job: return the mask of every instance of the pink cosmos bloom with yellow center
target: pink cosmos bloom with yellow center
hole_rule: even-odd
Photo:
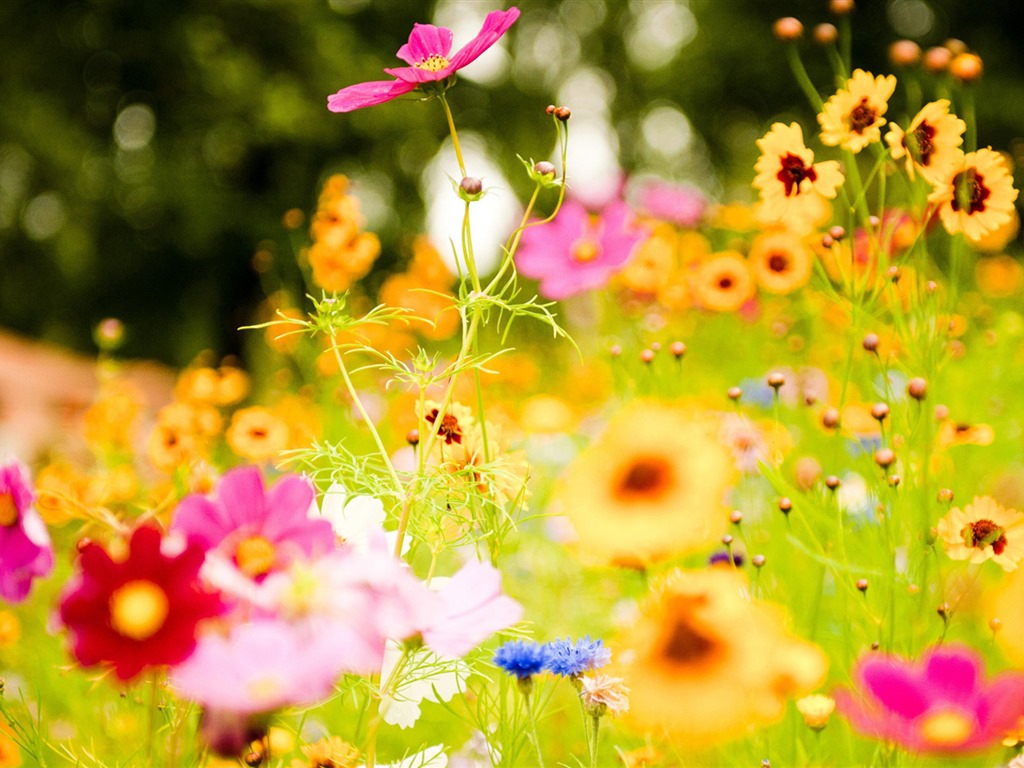
[[[900,657],[875,653],[861,657],[854,670],[859,696],[847,690],[836,691],[837,707],[859,733],[894,742],[911,751],[925,753],[959,753],[983,750],[998,744],[1005,734],[1015,727],[1024,710],[1024,675],[1009,673],[1000,675],[988,682],[984,681],[981,658],[974,650],[961,646],[946,646],[929,650],[917,664]]]
[[[0,466],[0,598],[10,602],[20,602],[28,596],[33,578],[48,576],[54,566],[53,548],[45,525],[33,506],[33,492],[27,469],[16,460]]]
[[[509,29],[519,16],[519,10],[513,7],[506,11],[493,11],[487,15],[482,28],[476,37],[452,55],[453,32],[449,29],[428,24],[415,24],[407,43],[398,50],[397,56],[411,66],[385,69],[395,80],[366,82],[344,88],[328,98],[328,109],[334,112],[346,112],[387,102],[412,91],[418,87],[438,83],[444,88],[444,81],[475,60],[495,43]]]
[[[624,201],[608,203],[598,215],[592,215],[577,201],[566,201],[551,222],[524,230],[515,258],[516,266],[521,275],[540,280],[539,292],[547,298],[559,300],[589,289],[601,287],[617,272],[623,268],[636,247],[648,233],[634,224],[632,211]]]
[[[335,539],[331,523],[322,519],[310,519],[307,514],[314,499],[314,490],[309,481],[298,475],[285,475],[269,490],[265,490],[259,468],[249,466],[230,470],[219,479],[213,497],[192,494],[181,501],[172,520],[172,529],[204,547],[210,556],[222,558],[250,580],[261,581],[270,573],[286,567],[298,557],[310,558],[334,550]]]

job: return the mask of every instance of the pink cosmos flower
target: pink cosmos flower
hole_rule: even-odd
[[[861,695],[845,690],[836,691],[837,708],[859,732],[869,736],[894,742],[916,752],[955,753],[981,750],[998,743],[1024,713],[1024,674],[1004,674],[987,683],[982,680],[982,663],[977,653],[967,647],[948,646],[932,649],[916,664],[893,655],[871,654],[861,658],[853,671]]]
[[[407,43],[398,50],[397,56],[411,66],[385,69],[396,80],[367,82],[344,88],[328,98],[328,109],[334,112],[347,112],[389,101],[414,90],[418,87],[439,84],[441,88],[448,87],[444,82],[457,71],[473,62],[505,33],[520,15],[519,9],[513,7],[506,11],[493,11],[487,15],[481,30],[475,38],[450,57],[454,33],[449,29],[426,24],[415,24]]]
[[[633,224],[633,215],[624,201],[616,201],[605,206],[598,216],[593,216],[577,201],[566,201],[552,222],[524,230],[515,260],[518,271],[525,276],[540,280],[539,292],[547,298],[560,299],[604,285],[612,275],[622,269],[647,232]]]
[[[523,609],[518,602],[501,593],[501,573],[492,566],[473,560],[464,565],[438,592],[441,602],[441,609],[422,632],[426,645],[438,655],[451,658],[460,658],[493,634],[515,623],[522,617]]]
[[[284,622],[269,620],[258,620],[233,627],[229,635],[209,634],[200,639],[193,655],[171,671],[169,684],[184,697],[195,701],[212,710],[244,715],[268,712],[287,706],[311,704],[332,694],[334,682],[341,676],[343,651],[330,634],[307,634]]]
[[[16,460],[0,466],[0,597],[10,602],[21,602],[28,596],[33,578],[48,576],[54,565],[53,548],[45,525],[33,506],[33,492],[27,469]]]
[[[699,190],[689,185],[675,185],[662,182],[651,182],[645,186],[641,194],[641,207],[652,217],[684,227],[695,227],[700,221],[707,206],[707,200]]]
[[[285,567],[298,557],[311,557],[334,550],[335,537],[329,521],[321,519],[310,519],[307,514],[314,497],[314,490],[309,481],[299,475],[284,475],[269,491],[265,491],[260,471],[255,467],[241,467],[225,473],[219,480],[213,497],[194,494],[183,499],[174,514],[171,528],[207,549],[209,557],[219,557],[230,562],[237,570],[252,580],[262,580],[267,574]]]

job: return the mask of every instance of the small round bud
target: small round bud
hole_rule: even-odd
[[[662,349],[662,344],[658,341],[653,341],[649,346],[653,351],[658,352]]]
[[[556,173],[556,168],[551,162],[545,161],[538,161],[534,166],[534,171],[540,175],[554,177]]]
[[[887,270],[887,276],[889,280],[895,284],[899,282],[901,275],[900,267],[892,266]]]
[[[609,354],[614,358],[620,357],[622,353],[622,347],[617,344],[613,344],[609,349]]]
[[[839,411],[834,408],[827,408],[822,414],[822,424],[827,429],[833,429],[837,428],[840,422],[840,416]]]
[[[862,578],[856,581],[856,587],[859,591],[864,592],[868,591],[869,583],[866,578]]]
[[[766,557],[761,554],[757,554],[752,557],[751,562],[756,568],[762,568],[766,563]]]
[[[479,195],[483,190],[482,179],[467,176],[462,179],[459,185],[462,191],[471,196]]]
[[[949,417],[949,410],[947,406],[943,404],[940,404],[935,407],[934,412],[934,417],[936,421],[943,421]]]
[[[1002,627],[1002,623],[1001,619],[995,617],[989,620],[988,625],[990,629],[994,633],[998,633]]]
[[[894,488],[899,486],[901,482],[901,476],[894,474],[889,476],[887,479],[888,485]]]
[[[783,374],[778,372],[772,372],[767,376],[766,380],[769,386],[777,392],[785,383],[785,378]]]
[[[922,54],[920,46],[915,41],[905,39],[897,41],[890,45],[889,50],[889,59],[893,65],[901,67],[910,67],[914,66],[920,62]]]
[[[799,20],[794,17],[783,17],[776,20],[773,25],[773,33],[776,38],[783,41],[791,41],[799,39],[803,33],[803,25]]]
[[[554,112],[555,116],[558,120],[562,122],[566,122],[570,119],[571,115],[571,110],[567,107],[561,106],[556,108]]]
[[[730,513],[730,522],[736,525],[738,525],[742,522],[743,518],[743,513],[739,510],[735,510]]]
[[[825,234],[822,238],[821,243],[824,248],[832,248],[835,244],[835,240],[830,234]]]
[[[648,348],[641,351],[639,357],[642,362],[646,364],[650,364],[653,360],[655,356],[654,350]]]
[[[874,333],[867,333],[862,340],[862,345],[865,350],[872,353],[877,352],[880,341],[879,336]]]
[[[983,63],[980,57],[975,54],[967,53],[961,53],[952,60],[949,66],[949,70],[953,77],[965,83],[969,83],[976,82],[981,76],[983,72]]]
[[[925,53],[923,59],[924,67],[933,74],[940,74],[948,69],[954,55],[948,49],[942,46],[937,46],[928,49]]]
[[[891,413],[888,405],[884,403],[875,403],[871,409],[871,416],[878,421],[881,422]]]
[[[839,16],[845,15],[851,13],[854,9],[855,4],[853,0],[830,0],[829,5],[829,9],[832,14]]]
[[[670,351],[673,356],[677,358],[682,358],[686,354],[687,350],[686,343],[679,341],[675,341],[670,346]]]
[[[934,281],[930,280],[926,282],[925,287],[926,292],[930,294],[934,294],[938,288],[938,284]]]
[[[870,215],[868,221],[870,227],[874,228],[878,228],[880,222],[879,217],[875,215]]]
[[[545,109],[545,113],[548,115],[552,115],[557,110],[557,106],[553,104],[549,104]]]
[[[894,451],[889,448],[881,448],[875,451],[874,458],[876,464],[883,468],[887,468],[895,462],[896,458]]]
[[[418,444],[420,440],[420,434],[418,429],[410,429],[406,436],[406,442],[410,445],[414,446]]]
[[[734,540],[732,536],[727,534],[728,535],[723,536],[721,540],[723,544],[728,547],[732,544]]]
[[[962,40],[954,38],[949,38],[941,44],[955,56],[963,54],[967,52],[967,44]]]
[[[937,614],[944,620],[942,621],[947,621],[952,611],[952,609],[949,603],[944,601],[937,606],[936,609]]]
[[[915,377],[908,382],[907,389],[908,395],[914,399],[920,401],[926,398],[927,392],[927,383],[925,379],[920,377]]]
[[[817,396],[812,392],[807,392],[804,397],[804,404],[807,406],[814,406],[817,402]]]
[[[818,25],[814,28],[813,35],[814,41],[820,45],[828,45],[834,43],[838,36],[838,31],[836,27],[829,23],[823,23]]]
[[[792,502],[790,498],[786,497],[781,497],[778,501],[778,506],[779,510],[786,514],[790,512],[792,508]]]
[[[737,401],[741,398],[743,393],[741,388],[737,386],[733,386],[728,389],[727,394],[730,400]]]
[[[880,647],[880,643],[876,641],[873,641],[870,646],[871,651],[878,651]]]
[[[98,323],[95,329],[94,337],[98,347],[104,351],[114,351],[120,346],[124,339],[124,325],[118,318],[105,318]]]
[[[766,758],[761,760],[760,768],[773,768],[769,759]]]
[[[829,490],[834,491],[840,487],[841,481],[839,477],[835,475],[830,475],[825,478],[825,485]]]
[[[836,241],[840,241],[846,236],[846,232],[845,228],[839,225],[833,225],[829,230],[828,234]]]
[[[951,489],[947,488],[941,488],[937,494],[937,500],[941,503],[951,503],[954,498],[954,493]]]

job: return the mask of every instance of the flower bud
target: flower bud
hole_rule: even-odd
[[[766,379],[767,383],[771,388],[777,392],[785,383],[785,379],[784,374],[777,372],[771,372]]]
[[[790,512],[792,508],[792,502],[790,498],[786,497],[781,497],[778,502],[778,506],[779,510],[786,514]]]
[[[887,404],[879,402],[873,405],[871,409],[871,416],[878,421],[881,422],[890,414],[890,410]]]
[[[856,587],[859,591],[864,592],[868,591],[869,583],[866,578],[862,578],[856,581]]]
[[[953,56],[949,49],[941,46],[937,46],[928,49],[925,53],[923,59],[924,67],[933,74],[940,74],[948,68],[952,60]]]
[[[570,119],[571,115],[571,110],[567,107],[561,106],[556,108],[554,112],[555,116],[558,120],[562,122],[566,122]]]
[[[730,400],[737,401],[741,398],[743,393],[741,388],[737,386],[733,386],[728,389],[727,394]]]
[[[865,350],[872,353],[877,352],[880,339],[878,335],[874,333],[867,333],[862,340],[862,345]]]
[[[99,349],[106,352],[110,352],[116,350],[122,343],[124,339],[124,325],[118,318],[105,318],[98,323],[94,331],[94,339]]]
[[[949,38],[941,44],[955,56],[958,56],[967,52],[967,46],[965,42],[956,38]]]
[[[548,115],[553,115],[556,110],[557,110],[557,106],[553,104],[549,104],[544,111]]]
[[[830,228],[828,234],[836,241],[840,241],[846,236],[846,232],[845,228],[839,225],[835,225]]]
[[[820,45],[828,45],[834,43],[838,36],[838,31],[836,27],[829,23],[818,24],[814,29],[813,33],[814,41]]]
[[[889,50],[889,59],[894,66],[905,67],[911,67],[919,63],[921,59],[922,53],[920,46],[915,41],[905,39],[897,41],[890,45]]]
[[[830,475],[825,478],[825,484],[828,489],[832,491],[836,490],[840,487],[841,483],[840,478],[834,475]]]
[[[887,468],[895,462],[896,458],[894,451],[889,448],[881,448],[875,451],[874,458],[876,464],[883,468]]]
[[[642,350],[639,356],[641,361],[646,364],[650,364],[654,360],[655,352],[651,349],[647,348],[647,349]]]
[[[938,491],[937,498],[939,502],[944,503],[951,503],[954,498],[954,493],[951,489],[947,488],[943,488]]]
[[[406,436],[406,441],[409,445],[414,446],[418,444],[420,440],[420,435],[419,430],[414,428],[409,431]]]
[[[550,176],[552,179],[556,173],[556,168],[551,162],[545,161],[539,161],[533,165],[534,171],[543,176]]]
[[[835,239],[829,234],[825,234],[822,238],[821,242],[822,246],[826,248],[830,248],[835,245]]]
[[[483,190],[483,187],[481,179],[467,176],[462,179],[459,185],[460,189],[468,195],[471,196],[479,196]]]
[[[766,557],[761,554],[757,554],[752,557],[751,562],[755,567],[759,569],[766,564]]]
[[[670,351],[673,356],[677,358],[682,358],[686,354],[687,348],[685,343],[680,341],[675,341],[670,346]]]
[[[855,4],[853,0],[830,0],[829,5],[829,9],[832,14],[839,16],[845,15],[851,13],[854,9]]]
[[[839,426],[840,416],[838,410],[831,408],[827,408],[822,414],[822,423],[825,428],[830,429],[834,429]]]
[[[799,39],[803,33],[803,26],[801,22],[794,17],[783,17],[776,20],[773,25],[773,33],[777,39],[784,41],[793,41]]]
[[[961,53],[954,58],[949,66],[949,70],[953,77],[964,83],[971,83],[977,81],[981,77],[983,70],[983,63],[980,57],[974,54],[968,53]]]
[[[918,401],[925,399],[927,392],[927,383],[925,379],[920,377],[915,377],[908,382],[907,391],[908,395]]]
[[[743,513],[739,510],[735,510],[730,513],[730,522],[736,525],[738,525],[742,522],[743,518]]]

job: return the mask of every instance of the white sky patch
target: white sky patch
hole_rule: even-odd
[[[486,193],[482,199],[470,205],[474,253],[480,275],[487,275],[495,269],[500,260],[502,247],[522,215],[522,210],[500,169],[488,158],[483,141],[475,134],[468,132],[459,135],[468,174],[481,179]],[[456,271],[450,243],[454,242],[461,256],[461,229],[465,205],[452,188],[451,177],[457,184],[462,178],[450,139],[427,166],[422,175],[423,196],[427,203],[427,234],[454,275]]]

